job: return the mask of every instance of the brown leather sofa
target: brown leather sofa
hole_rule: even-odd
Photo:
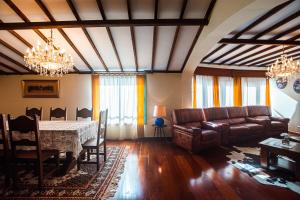
[[[179,146],[195,153],[199,152],[204,149],[220,145],[221,140],[220,139],[220,134],[219,130],[220,126],[216,125],[207,125],[202,121],[204,120],[203,115],[202,109],[177,109],[172,112],[173,136],[173,142]]]
[[[265,133],[265,129],[264,120],[260,123],[256,123],[256,120],[248,120],[247,114],[246,107],[223,107],[219,108],[207,108],[203,109],[205,119],[208,123],[215,124],[223,124],[223,131],[221,132],[222,140],[222,144],[236,143],[240,141],[247,140],[254,137],[263,137],[264,131]]]
[[[289,120],[288,118],[284,118],[276,117],[272,116],[271,110],[270,107],[266,106],[247,106],[248,118],[250,120],[255,121],[253,122],[264,124],[266,127],[266,131],[268,136],[276,136],[284,132],[288,133],[288,126]]]

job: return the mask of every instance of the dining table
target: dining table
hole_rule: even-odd
[[[60,151],[63,162],[63,164],[60,170],[60,174],[63,175],[65,174],[76,165],[76,161],[80,155],[81,151],[83,150],[82,145],[83,144],[90,139],[97,137],[98,125],[98,121],[39,121],[40,140],[41,148],[42,150],[49,149],[56,149]],[[26,134],[15,133],[13,135],[19,139],[25,139],[34,140],[34,134]]]

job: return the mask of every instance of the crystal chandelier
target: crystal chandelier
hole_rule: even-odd
[[[300,73],[300,67],[299,60],[296,64],[296,60],[295,62],[292,57],[288,58],[288,55],[284,53],[284,46],[282,55],[278,58],[276,60],[272,65],[267,68],[266,76],[270,78],[277,79],[275,80],[280,79],[283,81],[287,81],[288,79],[289,78],[294,76]]]
[[[36,47],[32,47],[31,49],[27,49],[26,54],[24,57],[25,65],[30,69],[35,71],[41,75],[44,76],[62,76],[68,73],[68,71],[72,69],[74,64],[72,56],[66,54],[64,49],[62,49],[56,45],[54,45],[54,42],[52,34],[52,28],[51,31],[51,36],[47,41],[46,46],[42,47],[39,41]]]

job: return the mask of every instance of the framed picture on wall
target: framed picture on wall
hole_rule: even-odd
[[[23,97],[26,98],[59,98],[59,80],[22,80],[22,87]]]

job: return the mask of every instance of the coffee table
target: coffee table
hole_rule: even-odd
[[[291,148],[289,148],[281,146],[281,140],[276,138],[269,138],[259,143],[260,147],[261,147],[260,154],[260,162],[262,167],[268,169],[270,166],[272,160],[276,160],[276,159],[278,155],[285,156],[295,161],[296,164],[295,169],[295,174],[297,179],[300,179],[300,143],[294,142],[290,143],[294,146]]]

